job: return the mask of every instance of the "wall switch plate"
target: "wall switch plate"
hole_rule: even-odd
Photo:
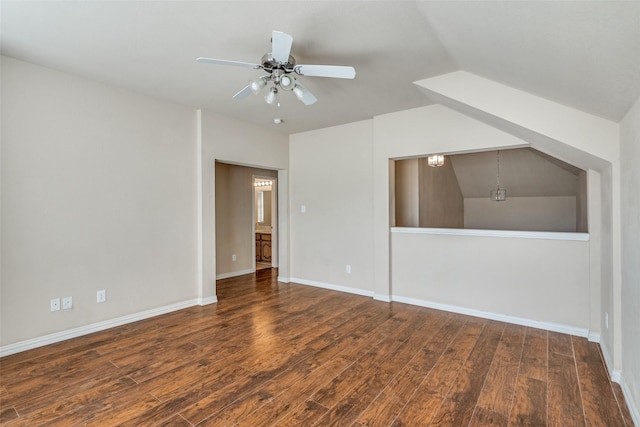
[[[59,311],[60,309],[60,298],[50,299],[50,311]]]
[[[351,274],[351,265],[346,265],[346,272],[347,274]]]
[[[236,254],[232,254],[232,261],[235,261],[233,262],[237,261],[237,256]]]
[[[305,213],[306,211],[306,207],[305,205],[301,205],[300,207],[300,211],[301,213]]]
[[[605,313],[605,328],[608,329],[609,327],[609,315],[606,311]]]
[[[71,296],[67,297],[64,297],[62,300],[62,308],[66,310],[67,309],[69,309],[73,308],[73,301]]]
[[[97,291],[97,297],[96,299],[97,303],[102,303],[106,301],[106,290],[101,290]]]

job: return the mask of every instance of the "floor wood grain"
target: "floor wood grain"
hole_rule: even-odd
[[[254,274],[218,281],[218,304],[194,307],[6,357],[0,359],[0,426],[273,426],[557,426],[632,426],[631,418],[619,386],[610,382],[598,345],[582,338],[403,304],[379,302],[366,297],[295,284],[277,283],[277,270],[265,269]]]

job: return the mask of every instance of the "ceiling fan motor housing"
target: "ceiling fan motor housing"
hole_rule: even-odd
[[[263,56],[261,60],[261,64],[264,69],[269,72],[273,72],[275,70],[282,70],[286,73],[292,72],[296,62],[294,56],[289,56],[287,63],[281,63],[274,59],[271,53],[268,53]]]

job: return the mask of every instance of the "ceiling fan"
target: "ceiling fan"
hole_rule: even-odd
[[[260,64],[201,57],[195,59],[201,63],[232,66],[264,70],[268,73],[251,82],[232,97],[236,99],[241,99],[252,93],[257,95],[270,82],[274,83],[264,98],[269,105],[279,105],[279,99],[278,95],[280,90],[292,91],[300,101],[306,105],[311,105],[318,101],[316,97],[303,86],[290,74],[294,73],[300,76],[308,76],[353,79],[356,73],[354,68],[349,66],[317,65],[296,65],[295,58],[290,55],[293,39],[291,35],[278,31],[273,31],[271,40],[272,46],[271,52],[263,56]]]

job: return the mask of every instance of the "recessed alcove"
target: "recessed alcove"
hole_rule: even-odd
[[[400,227],[476,229],[485,230],[507,230],[553,232],[588,232],[587,219],[587,198],[586,171],[532,148],[519,148],[446,155],[444,165],[437,167],[429,167],[426,156],[395,160],[394,190],[395,194],[393,226]],[[499,185],[507,191],[507,199],[499,202],[490,199],[490,192]]]

